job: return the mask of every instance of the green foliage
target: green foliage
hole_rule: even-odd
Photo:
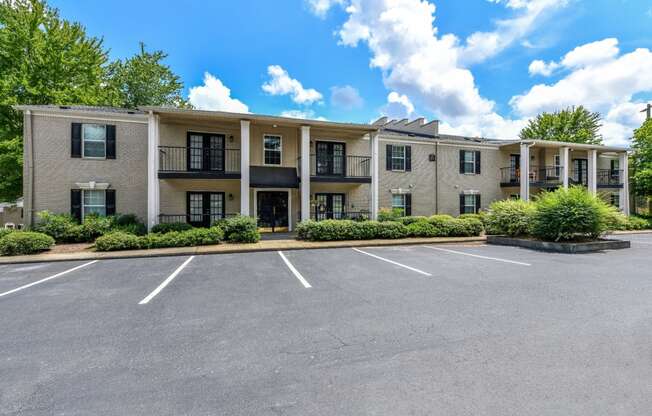
[[[229,218],[217,221],[214,225],[220,227],[224,232],[226,241],[234,243],[254,243],[260,241],[260,234],[257,227],[257,223],[255,219],[247,216],[237,216],[235,217]]]
[[[120,231],[112,232],[98,238],[95,243],[95,247],[97,251],[110,251],[175,247],[186,247],[217,244],[224,239],[224,234],[221,228],[217,227],[209,228],[195,228],[183,231],[171,231],[164,234],[155,233],[144,236],[138,236]]]
[[[399,222],[391,221],[387,221],[385,222],[375,222],[375,226],[376,230],[375,234],[375,238],[386,239],[395,239],[404,238],[408,236],[408,232],[407,227],[403,224]],[[374,223],[370,221],[369,223]]]
[[[615,208],[611,206],[606,217],[607,229],[610,231],[618,230],[619,231],[642,230],[652,229],[652,219],[635,216],[626,216]]]
[[[607,230],[609,217],[611,208],[599,197],[591,194],[582,187],[577,186],[567,189],[559,189],[554,192],[543,192],[535,203],[536,211],[533,217],[531,233],[536,238],[549,241],[565,241],[581,239],[596,239]]]
[[[443,237],[448,235],[448,229],[445,230],[434,225],[427,220],[419,220],[421,221],[414,222],[408,225],[407,229],[409,236],[416,237]]]
[[[1,239],[5,236],[15,231],[16,230],[5,228],[0,228],[0,239]]]
[[[109,90],[113,95],[111,99],[114,106],[129,108],[134,108],[145,105],[160,106],[187,107],[188,103],[182,96],[183,84],[180,79],[170,68],[162,62],[168,55],[162,51],[147,52],[143,43],[141,41],[139,54],[123,61],[118,59],[107,66],[107,74]]]
[[[378,212],[378,221],[382,222],[385,221],[396,221],[400,218],[404,216],[403,209],[397,208],[390,209],[388,208],[381,208]]]
[[[401,217],[396,220],[407,226],[413,223],[424,220],[427,220],[427,217],[423,216],[409,216],[407,217]]]
[[[151,232],[154,233],[167,233],[173,231],[184,231],[194,228],[190,224],[184,223],[162,223],[153,226]]]
[[[42,211],[37,214],[39,220],[31,227],[34,231],[46,234],[54,238],[58,242],[67,242],[75,233],[74,228],[79,226],[70,214],[54,214],[48,211]]]
[[[509,200],[496,201],[491,204],[485,219],[485,225],[488,234],[513,236],[526,235],[530,232],[533,217],[535,213],[536,209],[534,204],[528,201],[507,199]]]
[[[552,113],[545,112],[537,116],[535,120],[530,120],[527,126],[520,132],[519,137],[524,140],[540,140],[557,141],[575,143],[602,144],[602,136],[598,133],[601,126],[601,117],[599,113],[593,113],[582,106],[577,107],[573,107]]]
[[[1,238],[0,239],[0,255],[8,256],[15,255],[33,254],[48,250],[53,246],[55,242],[53,238],[47,235],[37,232],[17,231],[8,234]]]
[[[98,237],[113,231],[120,231],[138,235],[142,235],[146,234],[146,227],[134,214],[118,214],[115,216],[104,217],[92,214],[85,217],[83,224],[78,224],[74,218],[68,214],[54,214],[47,211],[38,212],[39,221],[32,226],[33,230],[49,235],[54,238],[57,242],[72,243],[92,242]]]

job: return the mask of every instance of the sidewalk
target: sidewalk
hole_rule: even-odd
[[[301,241],[292,239],[278,240],[263,240],[253,244],[234,244],[226,243],[217,245],[190,247],[165,248],[161,249],[102,252],[87,251],[52,253],[47,252],[34,255],[10,256],[0,257],[0,264],[54,262],[63,261],[108,259],[139,258],[171,256],[254,252],[288,250],[320,249],[350,247],[360,247],[406,245],[431,244],[464,243],[471,243],[486,242],[486,237],[451,237],[429,238],[410,238],[395,240],[365,240],[345,241],[315,242]]]

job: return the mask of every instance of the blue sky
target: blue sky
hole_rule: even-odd
[[[151,49],[161,49],[170,54],[167,63],[181,76],[192,103],[201,108],[288,115],[342,121],[368,122],[380,116],[440,119],[443,131],[500,138],[513,138],[528,119],[540,112],[581,104],[603,114],[603,134],[607,143],[624,144],[643,116],[637,112],[652,95],[652,2],[640,0],[307,0],[174,1],[93,1],[53,0],[49,2],[65,17],[82,23],[90,34],[102,37],[113,58],[125,58],[135,53],[141,40]]]

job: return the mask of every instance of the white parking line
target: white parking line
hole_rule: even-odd
[[[2,297],[28,288],[33,286],[56,278],[69,273],[87,266],[97,262],[99,260],[94,260],[75,267],[46,278],[33,282],[3,293],[0,293],[0,297]]]
[[[183,263],[167,278],[153,291],[149,295],[139,302],[139,305],[144,305],[148,303],[170,283],[194,258],[196,256],[191,256]]]
[[[302,284],[305,288],[310,288],[312,287],[301,274],[289,261],[286,257],[282,252],[283,251],[278,251],[278,253],[284,262],[290,270],[295,276]]]
[[[402,264],[392,260],[381,257],[376,255],[356,248],[351,248],[354,250],[361,253],[375,258],[407,269],[426,276],[432,276],[432,274],[409,266]]]
[[[531,266],[531,264],[527,263],[510,260],[473,254],[459,251],[446,249],[424,245],[422,247],[434,250],[457,254],[478,258],[489,260],[493,260],[495,261],[526,266]]]

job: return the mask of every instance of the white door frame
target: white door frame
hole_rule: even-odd
[[[254,218],[258,219],[257,214],[257,196],[258,192],[264,192],[268,191],[273,192],[287,192],[288,196],[288,229],[290,232],[293,230],[292,211],[292,188],[252,188],[254,192],[254,199],[253,203],[254,213]]]

